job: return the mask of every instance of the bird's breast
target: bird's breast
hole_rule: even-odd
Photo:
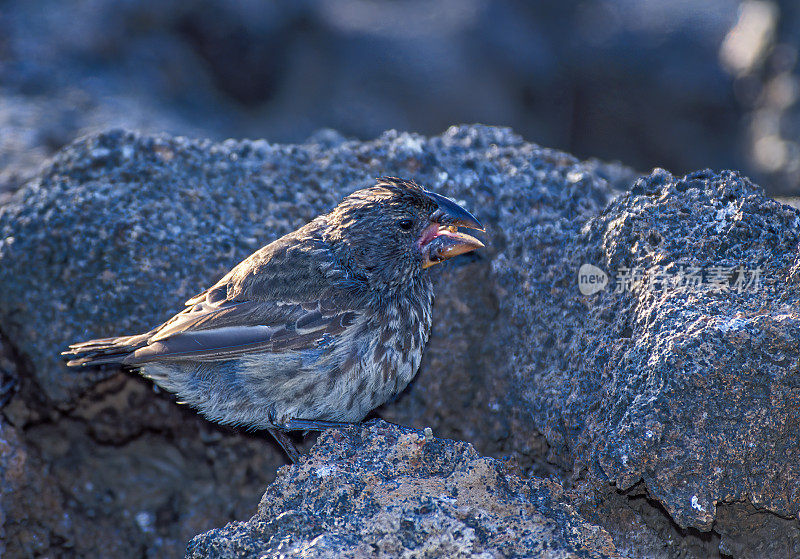
[[[372,369],[369,373],[373,378],[376,390],[384,399],[375,405],[379,405],[390,399],[405,388],[415,375],[420,365],[424,348],[428,340],[432,321],[431,316],[431,298],[412,298],[387,307],[377,316],[371,360],[366,365]]]
[[[300,374],[285,380],[293,387],[289,391],[300,396],[278,403],[276,411],[277,422],[290,418],[358,422],[373,409],[392,399],[408,385],[419,368],[424,348],[430,334],[432,297],[421,298],[409,298],[378,306],[364,313],[342,334],[331,339],[324,346],[302,356],[304,362]]]

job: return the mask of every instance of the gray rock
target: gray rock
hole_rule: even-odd
[[[188,544],[188,558],[288,556],[319,557],[553,557],[619,557],[607,532],[585,521],[570,505],[558,483],[536,479],[524,480],[508,472],[500,461],[479,456],[470,444],[437,438],[429,434],[375,420],[359,428],[326,432],[298,466],[282,468],[276,481],[267,489],[253,518],[199,535]]]
[[[199,128],[181,122],[179,118],[162,112],[129,98],[105,99],[102,103],[81,91],[63,87],[56,96],[14,94],[5,88],[0,88],[0,205],[7,202],[13,192],[34,176],[49,157],[76,138],[114,128],[134,129],[143,132],[180,131],[199,135]]]
[[[216,428],[163,395],[154,395],[144,380],[110,371],[84,374],[64,369],[58,353],[69,341],[146,329],[168,317],[190,296],[213,281],[251,251],[334,206],[346,194],[385,173],[413,178],[473,209],[487,225],[487,249],[476,259],[449,263],[439,269],[434,329],[421,372],[410,390],[380,413],[392,420],[418,427],[433,425],[440,434],[473,442],[482,453],[512,454],[526,467],[537,469],[543,442],[524,409],[511,407],[507,352],[493,333],[507,318],[498,314],[498,292],[489,264],[517,229],[512,209],[522,200],[538,204],[543,221],[583,222],[599,211],[631,172],[617,166],[585,165],[570,156],[528,144],[506,129],[456,126],[439,138],[389,132],[373,142],[359,143],[327,132],[305,145],[274,145],[263,142],[212,142],[114,132],[88,138],[66,148],[0,212],[0,323],[19,372],[19,390],[3,412],[44,463],[52,464],[49,477],[74,499],[61,504],[73,520],[69,549],[83,554],[113,556],[123,548],[170,554],[189,536],[245,515],[283,458],[268,441]],[[147,479],[147,499],[127,485]],[[143,530],[137,518],[159,520],[150,531]]]
[[[31,557],[45,554],[69,537],[72,528],[70,518],[65,512],[58,485],[46,475],[41,475],[46,466],[32,454],[17,430],[0,419],[0,554],[4,557]]]
[[[701,171],[679,179],[658,169],[577,231],[543,233],[543,225],[534,215],[520,219],[520,231],[493,263],[499,286],[509,286],[499,309],[510,317],[504,335],[510,348],[520,399],[558,458],[587,493],[613,485],[619,492],[645,488],[647,496],[662,505],[680,527],[720,531],[724,550],[738,514],[730,510],[721,519],[716,507],[743,502],[766,517],[759,522],[771,528],[738,538],[734,550],[745,540],[755,549],[784,542],[781,554],[797,554],[798,522],[771,522],[769,518],[797,518],[800,506],[797,430],[800,426],[796,372],[800,363],[799,272],[800,211],[765,197],[762,191],[737,173]],[[596,295],[584,297],[577,288],[577,271],[584,262],[597,266],[613,276],[610,286]],[[691,268],[701,269],[704,281],[696,287],[671,284]],[[625,269],[640,270],[643,280],[630,289],[622,277]],[[760,284],[737,284],[737,277],[753,280],[758,269]]]
[[[64,370],[57,353],[70,341],[143,330],[170,316],[188,298],[258,247],[334,206],[344,195],[383,174],[411,177],[465,204],[487,225],[487,249],[438,269],[433,331],[418,378],[399,399],[378,412],[386,419],[473,443],[482,455],[511,457],[527,474],[561,477],[584,518],[607,529],[624,553],[645,556],[792,553],[798,540],[797,451],[794,434],[799,424],[793,376],[797,363],[798,211],[769,199],[736,173],[699,172],[680,179],[658,170],[621,196],[631,171],[540,148],[504,129],[463,126],[432,138],[389,132],[372,142],[356,142],[327,131],[304,145],[198,141],[115,132],[87,138],[65,149],[0,212],[0,329],[13,359],[18,390],[3,412],[60,489],[81,498],[57,504],[72,517],[69,549],[113,555],[124,547],[168,554],[181,547],[181,539],[240,517],[260,492],[280,458],[265,441],[215,428],[162,395],[151,395],[146,382],[110,371],[81,375]],[[737,267],[761,268],[761,289],[737,291],[722,282],[719,292],[706,283],[696,289],[616,290],[623,267],[674,275],[682,267]],[[609,287],[590,297],[580,294],[576,273],[587,262],[611,275]],[[102,473],[117,471],[128,483],[144,473],[154,498],[147,500]],[[75,475],[98,480],[91,490],[69,490]],[[92,502],[93,519],[87,517],[81,500]],[[114,460],[121,453],[139,461]]]

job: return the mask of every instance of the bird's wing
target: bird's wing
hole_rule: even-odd
[[[153,331],[148,343],[125,359],[125,364],[134,365],[157,361],[188,359],[202,361],[226,360],[254,352],[281,352],[311,349],[345,332],[365,311],[364,299],[357,291],[330,281],[324,264],[311,252],[281,250],[265,255],[257,253],[235,268],[214,286],[188,301],[186,309]]]
[[[337,336],[353,325],[362,313],[361,309],[338,309],[333,312],[324,312],[325,302],[297,304],[285,304],[257,302],[243,302],[222,306],[218,309],[204,313],[196,311],[187,313],[180,321],[167,325],[164,332],[159,331],[150,339],[147,345],[137,350],[123,362],[129,365],[139,365],[147,362],[188,359],[200,361],[211,361],[231,359],[251,352],[274,352],[299,351],[316,347],[333,336]]]

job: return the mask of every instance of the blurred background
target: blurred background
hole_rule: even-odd
[[[81,135],[112,127],[213,138],[265,138],[272,142],[303,142],[322,128],[332,128],[344,135],[367,140],[390,128],[437,135],[452,124],[477,122],[511,127],[527,140],[585,157],[617,160],[642,172],[658,165],[678,174],[704,167],[741,169],[773,194],[800,195],[800,121],[797,62],[800,39],[800,3],[788,0],[552,0],[535,2],[472,0],[300,0],[272,3],[261,0],[0,0],[0,197],[17,189],[52,152]]]

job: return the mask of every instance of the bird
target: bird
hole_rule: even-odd
[[[379,177],[372,186],[352,192],[328,213],[319,216],[300,228],[260,248],[229,271],[217,283],[186,301],[184,310],[146,333],[74,343],[64,352],[69,368],[114,365],[137,372],[197,411],[212,422],[270,432],[294,463],[300,456],[287,432],[321,430],[358,423],[372,410],[397,396],[416,375],[432,326],[433,284],[428,267],[485,246],[479,239],[459,231],[459,227],[486,232],[479,220],[451,199],[424,188],[413,181],[394,177]]]

